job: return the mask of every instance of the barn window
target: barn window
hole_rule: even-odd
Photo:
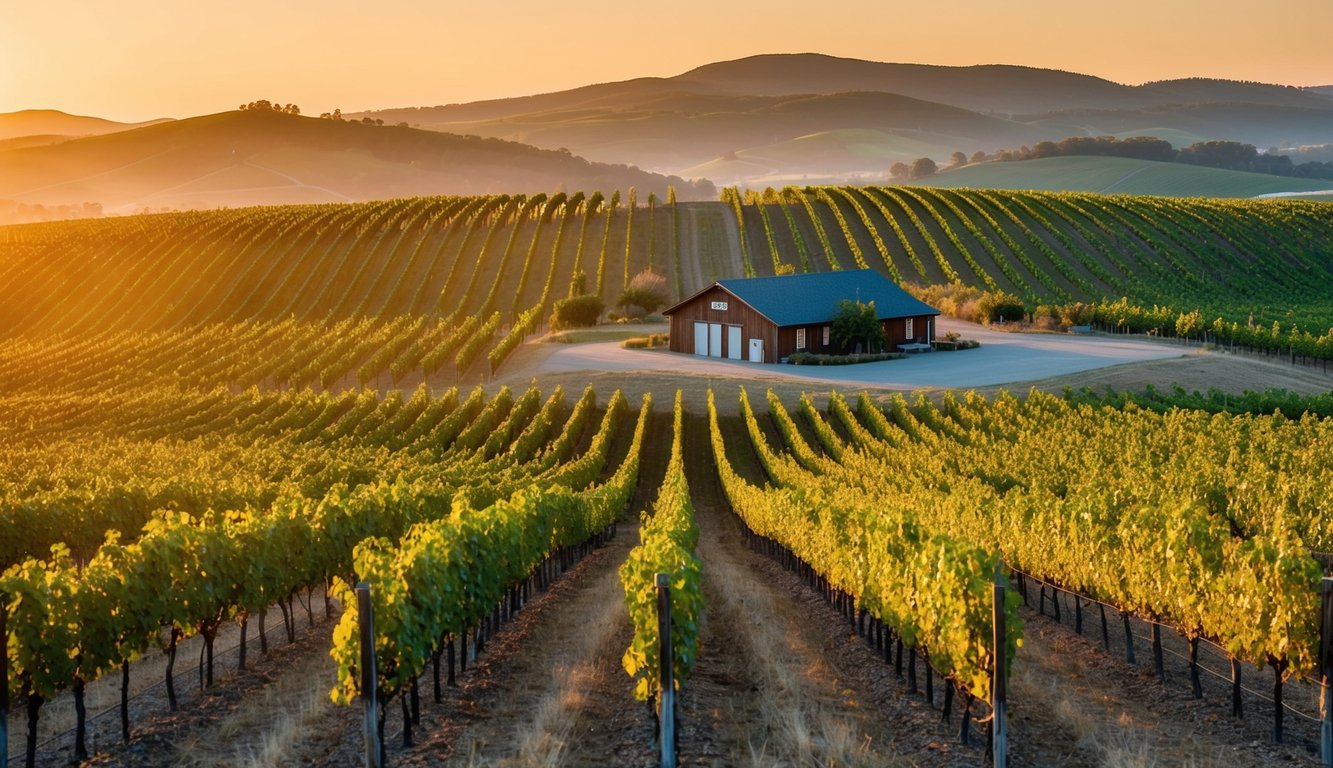
[[[906,338],[910,340],[914,338],[913,327],[913,318],[907,318],[905,321],[905,334]]]
[[[795,349],[801,350],[806,348],[806,328],[798,328],[796,331],[796,340]]]
[[[830,345],[831,331],[831,326],[825,325],[822,330],[822,344],[826,347]]]

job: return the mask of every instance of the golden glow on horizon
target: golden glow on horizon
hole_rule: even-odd
[[[1333,49],[1324,38],[1333,24],[1333,1],[1291,0],[1257,14],[1258,6],[1233,0],[1128,0],[1098,5],[1052,0],[997,2],[907,3],[872,0],[817,4],[787,0],[716,2],[682,0],[649,6],[631,2],[565,7],[529,0],[479,4],[413,0],[371,4],[350,0],[241,1],[207,6],[158,0],[76,0],[62,3],[7,4],[0,30],[0,112],[41,107],[127,120],[217,112],[259,98],[298,103],[305,113],[438,104],[530,94],[642,76],[671,76],[703,64],[762,53],[810,51],[871,60],[953,65],[1000,63],[1070,70],[1126,83],[1195,76],[1307,85],[1333,84]]]

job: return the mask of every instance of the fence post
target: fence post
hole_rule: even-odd
[[[7,630],[7,610],[8,596],[0,592],[0,647],[0,672],[0,768],[8,768],[8,720],[9,716],[8,681]]]
[[[1321,684],[1321,756],[1324,767],[1333,768],[1333,578],[1326,577],[1321,580],[1322,604],[1322,622],[1320,664]]]
[[[665,573],[657,573],[656,578],[658,609],[659,657],[659,742],[660,764],[662,768],[676,768],[675,710],[675,696],[673,674],[673,650],[671,638],[671,617],[670,576]]]
[[[365,764],[367,768],[381,768],[381,749],[379,729],[376,662],[374,642],[373,609],[369,584],[361,581],[356,587],[360,643],[361,695],[364,704],[363,723],[365,754]]]
[[[993,764],[995,768],[1007,768],[1006,684],[1006,645],[1007,647],[1004,572],[1003,561],[997,563],[994,576],[993,653],[992,708]]]

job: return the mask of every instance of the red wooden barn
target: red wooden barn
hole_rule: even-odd
[[[796,352],[836,354],[855,350],[836,349],[830,338],[831,321],[842,299],[872,303],[884,328],[887,350],[928,348],[934,333],[934,319],[941,313],[915,298],[876,271],[868,269],[727,280],[719,281],[664,311],[670,320],[670,351],[756,362],[779,362]]]

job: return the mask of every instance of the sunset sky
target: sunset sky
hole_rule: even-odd
[[[305,113],[448,103],[535,93],[640,76],[671,76],[703,64],[761,53],[810,51],[871,60],[956,65],[1007,63],[1077,71],[1127,83],[1195,75],[1299,85],[1333,84],[1333,48],[1326,40],[1333,23],[1333,0],[1291,0],[1266,6],[1232,0],[1123,0],[1098,4],[1050,0],[903,3],[886,0],[811,3],[807,0],[678,0],[668,3],[443,2],[439,0],[240,0],[211,4],[158,0],[64,0],[60,2],[5,3],[0,26],[0,112],[31,108],[51,108],[124,120],[212,113],[260,98],[299,104]]]

